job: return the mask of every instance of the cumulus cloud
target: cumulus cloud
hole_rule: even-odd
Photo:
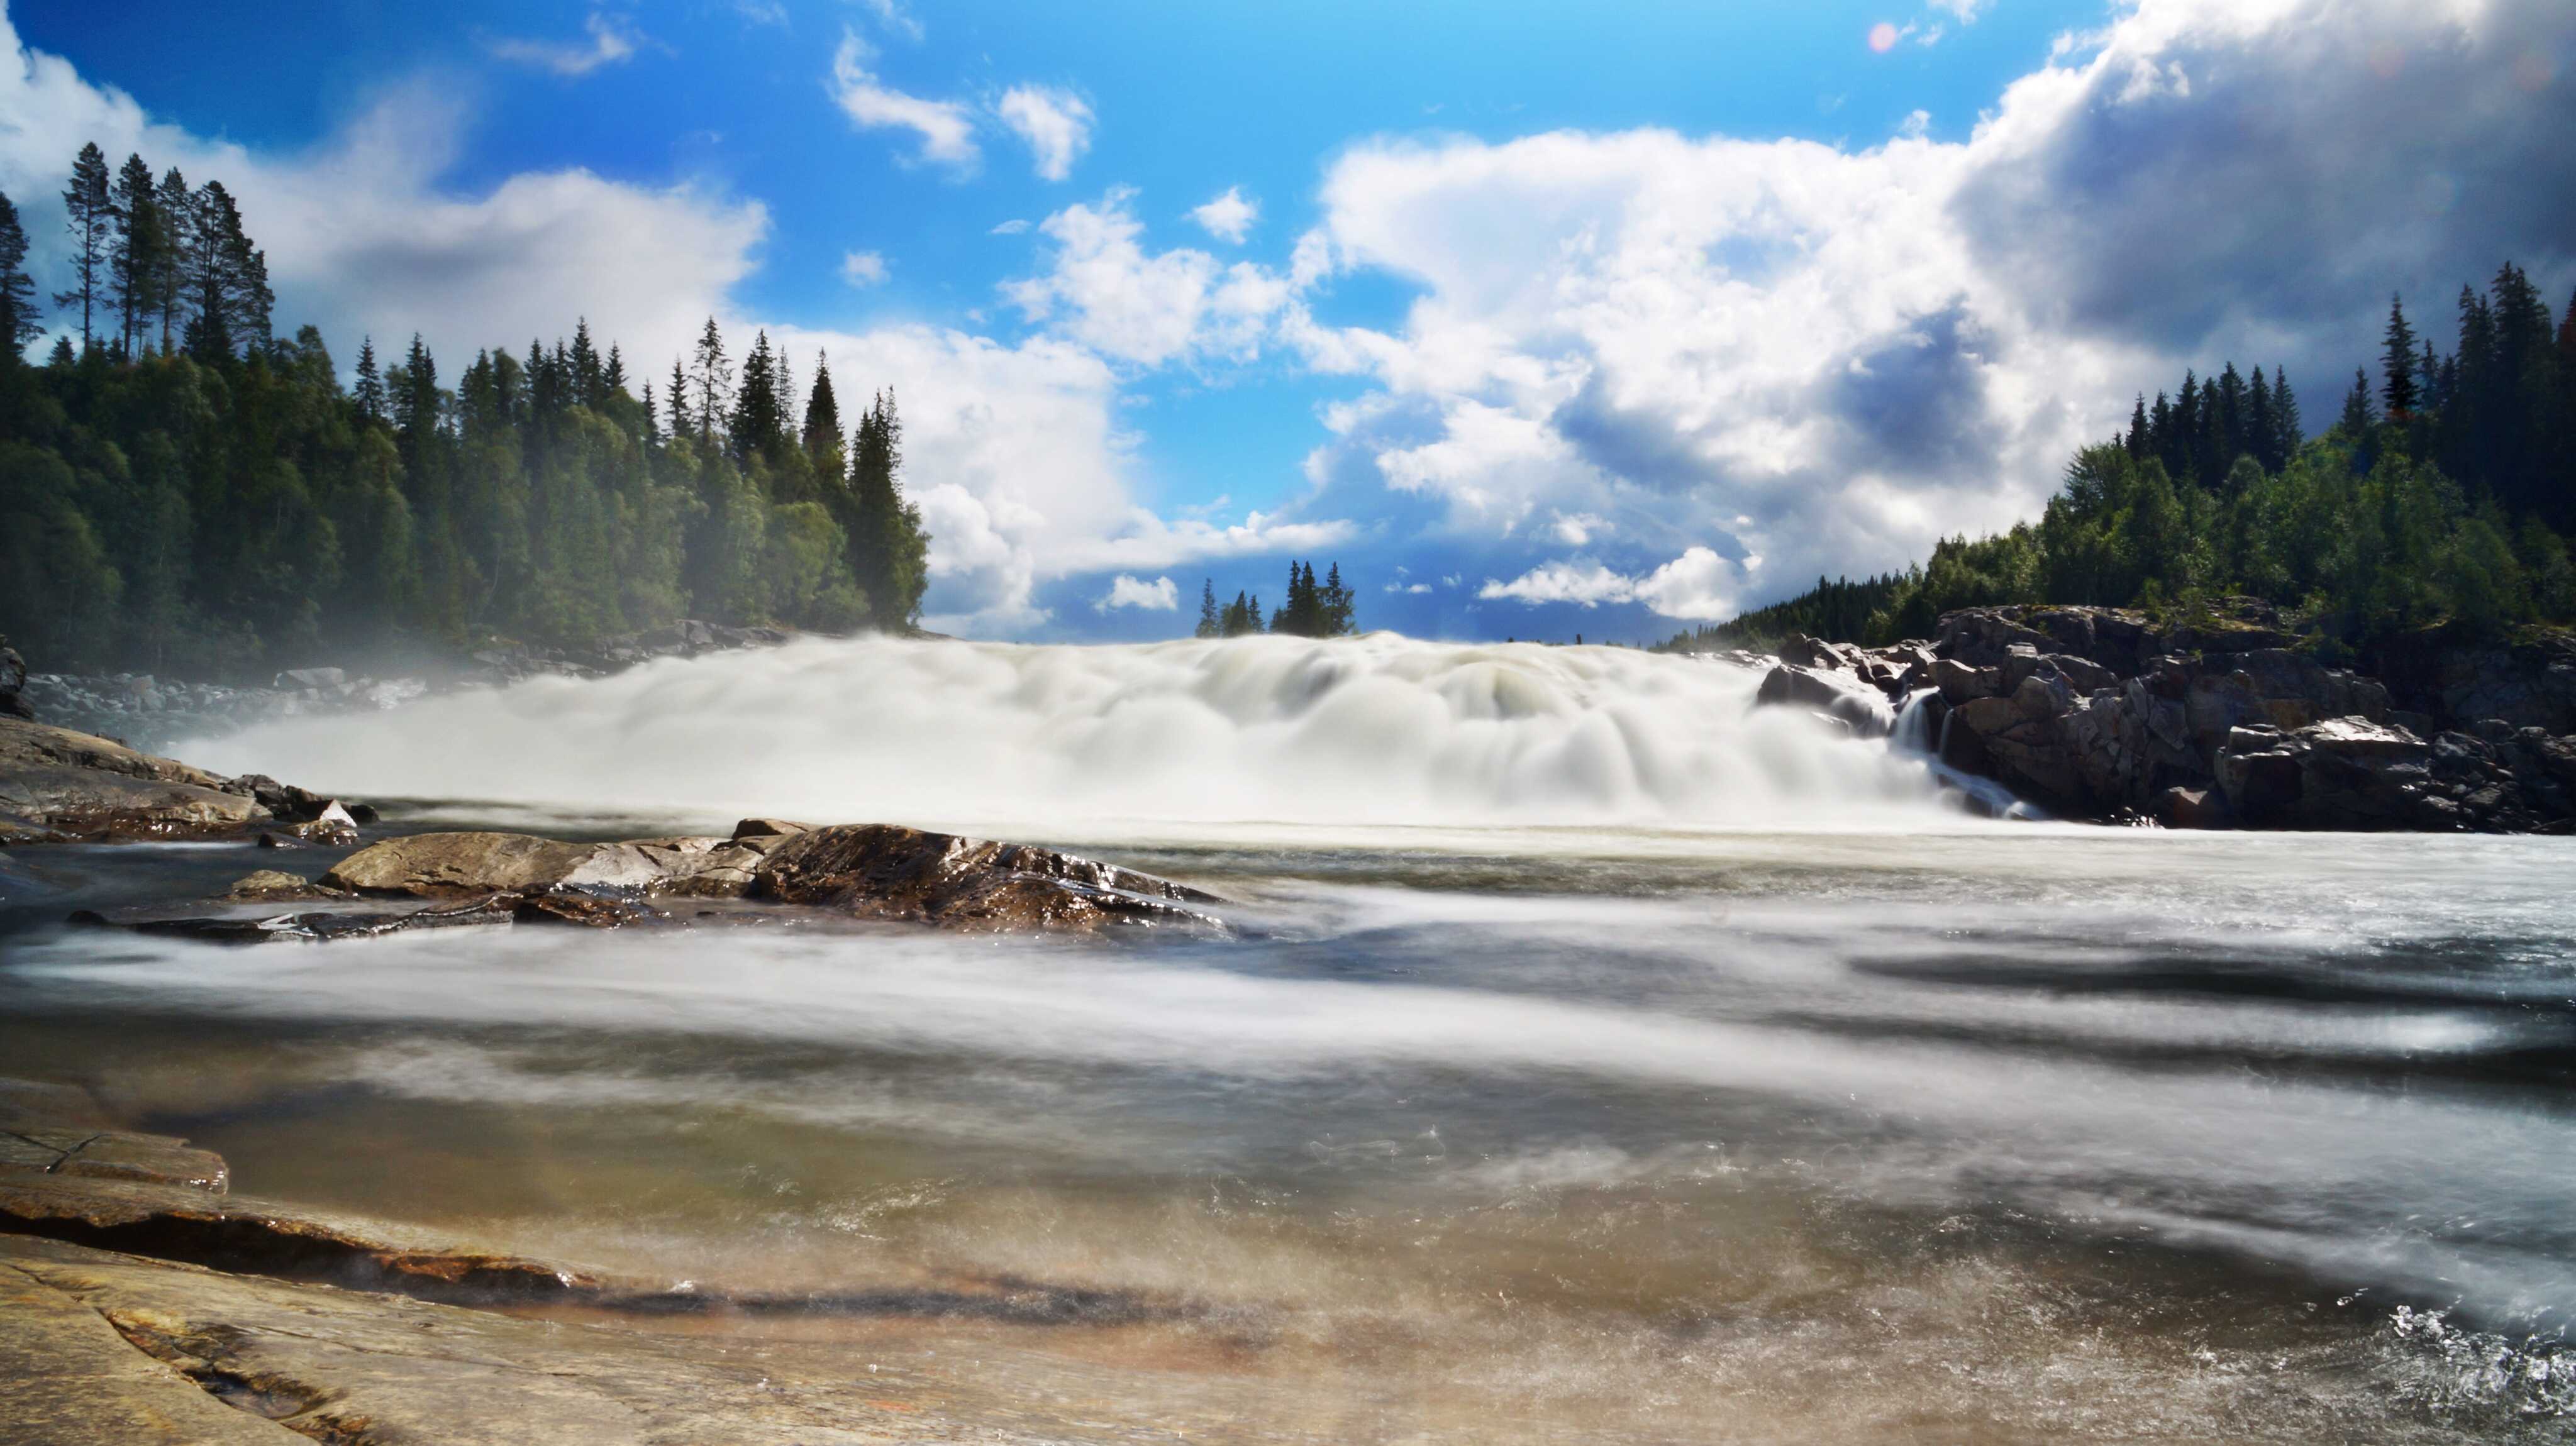
[[[1088,148],[1093,115],[1090,106],[1078,96],[1064,89],[1024,84],[1008,90],[996,105],[996,114],[1029,145],[1033,153],[1036,173],[1043,179],[1056,182],[1066,179],[1076,158]]]
[[[578,77],[605,65],[622,62],[635,55],[636,41],[615,22],[596,12],[588,17],[585,27],[591,38],[587,44],[504,38],[486,40],[486,49],[500,59],[537,66],[563,76]]]
[[[1482,599],[1511,599],[1531,604],[1569,603],[1591,608],[1606,603],[1642,603],[1663,616],[1686,619],[1714,619],[1735,611],[1737,589],[1733,566],[1708,548],[1694,547],[1640,578],[1622,575],[1596,562],[1553,561],[1537,566],[1508,582],[1489,579],[1477,594]]]
[[[841,271],[842,280],[854,287],[868,287],[884,282],[889,274],[888,265],[879,253],[872,251],[854,251],[845,253]]]
[[[1307,315],[1297,266],[1270,339],[1373,386],[1324,414],[1334,439],[1307,459],[1319,509],[1407,520],[1413,541],[1495,569],[1487,597],[1597,605],[1632,601],[1681,618],[1790,593],[1822,573],[1876,571],[1922,555],[1939,535],[2001,526],[2037,511],[2071,449],[2120,425],[2131,394],[2227,359],[2284,363],[2322,414],[2396,286],[2428,303],[2515,255],[2556,291],[2570,278],[2576,175],[2560,138],[2576,131],[2576,86],[2523,83],[2525,49],[2551,25],[2541,0],[2146,0],[2014,85],[1965,142],[1935,142],[1917,125],[1868,150],[1657,131],[1361,143],[1334,160],[1321,190],[1324,220],[1298,251],[1326,275],[1384,272],[1419,288],[1398,327],[1326,328]],[[2404,49],[2402,66],[2372,66],[2388,44]]]
[[[1178,603],[1178,588],[1169,576],[1159,576],[1149,583],[1122,572],[1114,578],[1110,590],[1094,605],[1096,611],[1105,612],[1117,608],[1132,608],[1169,611],[1176,610]]]
[[[763,207],[686,187],[659,188],[612,182],[581,169],[521,173],[480,194],[453,194],[439,185],[465,121],[452,98],[422,87],[397,89],[333,140],[308,153],[280,156],[204,139],[150,117],[126,93],[90,83],[62,58],[27,50],[0,17],[0,188],[22,200],[41,289],[63,286],[59,189],[71,155],[94,139],[114,162],[138,152],[157,170],[176,165],[192,182],[221,179],[240,201],[253,236],[266,251],[281,323],[314,322],[347,360],[367,333],[383,348],[420,331],[452,369],[479,347],[531,334],[568,335],[583,316],[601,338],[621,338],[630,357],[674,354],[705,315],[724,313],[729,288],[748,272],[769,223]]]
[[[855,33],[845,32],[833,63],[832,91],[835,101],[859,127],[910,129],[920,137],[919,160],[969,171],[980,161],[980,152],[973,138],[974,123],[969,108],[960,102],[927,100],[886,87],[865,65],[873,52]]]
[[[1259,204],[1242,196],[1240,187],[1230,187],[1226,192],[1191,210],[1190,216],[1213,237],[1235,244],[1242,243],[1259,216]]]
[[[1056,333],[1110,358],[1149,366],[1202,355],[1247,357],[1257,350],[1271,322],[1288,300],[1288,280],[1248,262],[1227,266],[1205,252],[1184,248],[1150,254],[1140,241],[1144,230],[1131,212],[1132,190],[1112,189],[1097,206],[1078,203],[1052,215],[1038,229],[1055,243],[1051,267],[1045,275],[1007,284],[1003,292],[1031,321],[1048,323]]]

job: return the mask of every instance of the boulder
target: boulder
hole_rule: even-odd
[[[2430,767],[2432,748],[2407,730],[2352,716],[2325,720],[2290,731],[2262,724],[2232,729],[2217,758],[2216,774],[2232,812],[2249,827],[2365,831],[2459,827],[2458,810],[2438,794]]]
[[[1805,708],[1840,722],[1858,737],[1882,737],[1892,730],[1894,715],[1883,692],[1861,681],[1856,674],[1823,670],[1785,662],[1773,667],[1765,676],[1757,692],[1756,706],[1793,706]]]
[[[362,895],[438,897],[496,893],[524,893],[561,884],[603,847],[565,843],[528,835],[488,832],[426,833],[384,840],[340,861],[320,880],[324,885]]]
[[[1995,696],[2005,691],[2002,669],[1995,666],[1979,667],[1950,658],[1934,659],[1931,671],[1931,683],[1939,688],[1945,700],[1955,706],[1973,699]]]
[[[28,670],[23,658],[0,637],[0,718],[32,720],[34,715],[22,698],[22,691],[28,679]]]
[[[914,921],[972,930],[1095,928],[1106,924],[1215,923],[1211,917],[1180,904],[1219,902],[1215,897],[1166,880],[1052,850],[886,825],[851,825],[814,829],[788,838],[769,853],[756,873],[758,897],[825,908],[863,918]]]
[[[245,837],[259,826],[282,820],[316,821],[333,806],[331,800],[261,778],[231,779],[174,760],[144,753],[107,738],[14,718],[0,718],[0,842],[147,839],[197,840]],[[355,821],[374,812],[359,806],[342,808],[323,835],[333,840],[354,842]]]

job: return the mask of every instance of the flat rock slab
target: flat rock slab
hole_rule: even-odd
[[[21,1126],[0,1131],[0,1171],[22,1170],[65,1179],[121,1180],[183,1187],[220,1195],[228,1187],[228,1168],[221,1157],[211,1152],[189,1148],[186,1139],[159,1135],[53,1126]]]
[[[231,779],[178,761],[144,753],[107,738],[0,715],[0,843],[237,838],[291,814],[299,802],[311,803],[314,812],[327,812],[325,799],[260,778]],[[353,820],[343,810],[315,838],[354,841]]]
[[[298,1446],[310,1439],[286,1427],[229,1406],[180,1369],[134,1347],[93,1304],[22,1269],[22,1263],[56,1267],[88,1253],[32,1241],[0,1240],[0,1442],[33,1446],[278,1446]]]

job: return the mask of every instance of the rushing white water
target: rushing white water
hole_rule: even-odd
[[[998,826],[1109,819],[1315,823],[1662,823],[1785,826],[1954,820],[1922,759],[1878,741],[1853,741],[1795,710],[1751,708],[1758,676],[1723,663],[1622,649],[1443,644],[1381,634],[1335,641],[1266,638],[1089,647],[810,638],[782,648],[661,662],[598,681],[536,679],[505,690],[472,691],[376,715],[282,720],[180,750],[211,768],[273,775],[354,795],[535,802]]]

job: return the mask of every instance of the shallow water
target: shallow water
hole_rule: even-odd
[[[73,901],[205,887],[276,860],[232,848],[20,851],[1,875],[0,1048],[10,1071],[93,1082],[140,1122],[224,1151],[243,1190],[467,1227],[518,1248],[654,1277],[791,1293],[997,1276],[1136,1293],[1169,1311],[1123,1327],[907,1325],[1113,1380],[1107,1420],[1229,1440],[2564,1440],[2576,1401],[2576,1112],[2576,842],[2548,839],[2220,836],[1978,823],[1943,809],[1921,763],[1783,714],[1745,717],[1752,682],[1734,670],[1620,652],[1264,642],[1138,650],[810,645],[231,739],[218,765],[421,799],[393,824],[500,822],[609,836],[775,808],[795,816],[993,824],[1199,883],[1231,898],[1236,937],[961,938],[890,929],[753,928],[659,936],[529,928],[239,951],[60,931]],[[1415,767],[1447,768],[1437,789],[1402,793]],[[1118,730],[1152,765],[1100,753]]]

